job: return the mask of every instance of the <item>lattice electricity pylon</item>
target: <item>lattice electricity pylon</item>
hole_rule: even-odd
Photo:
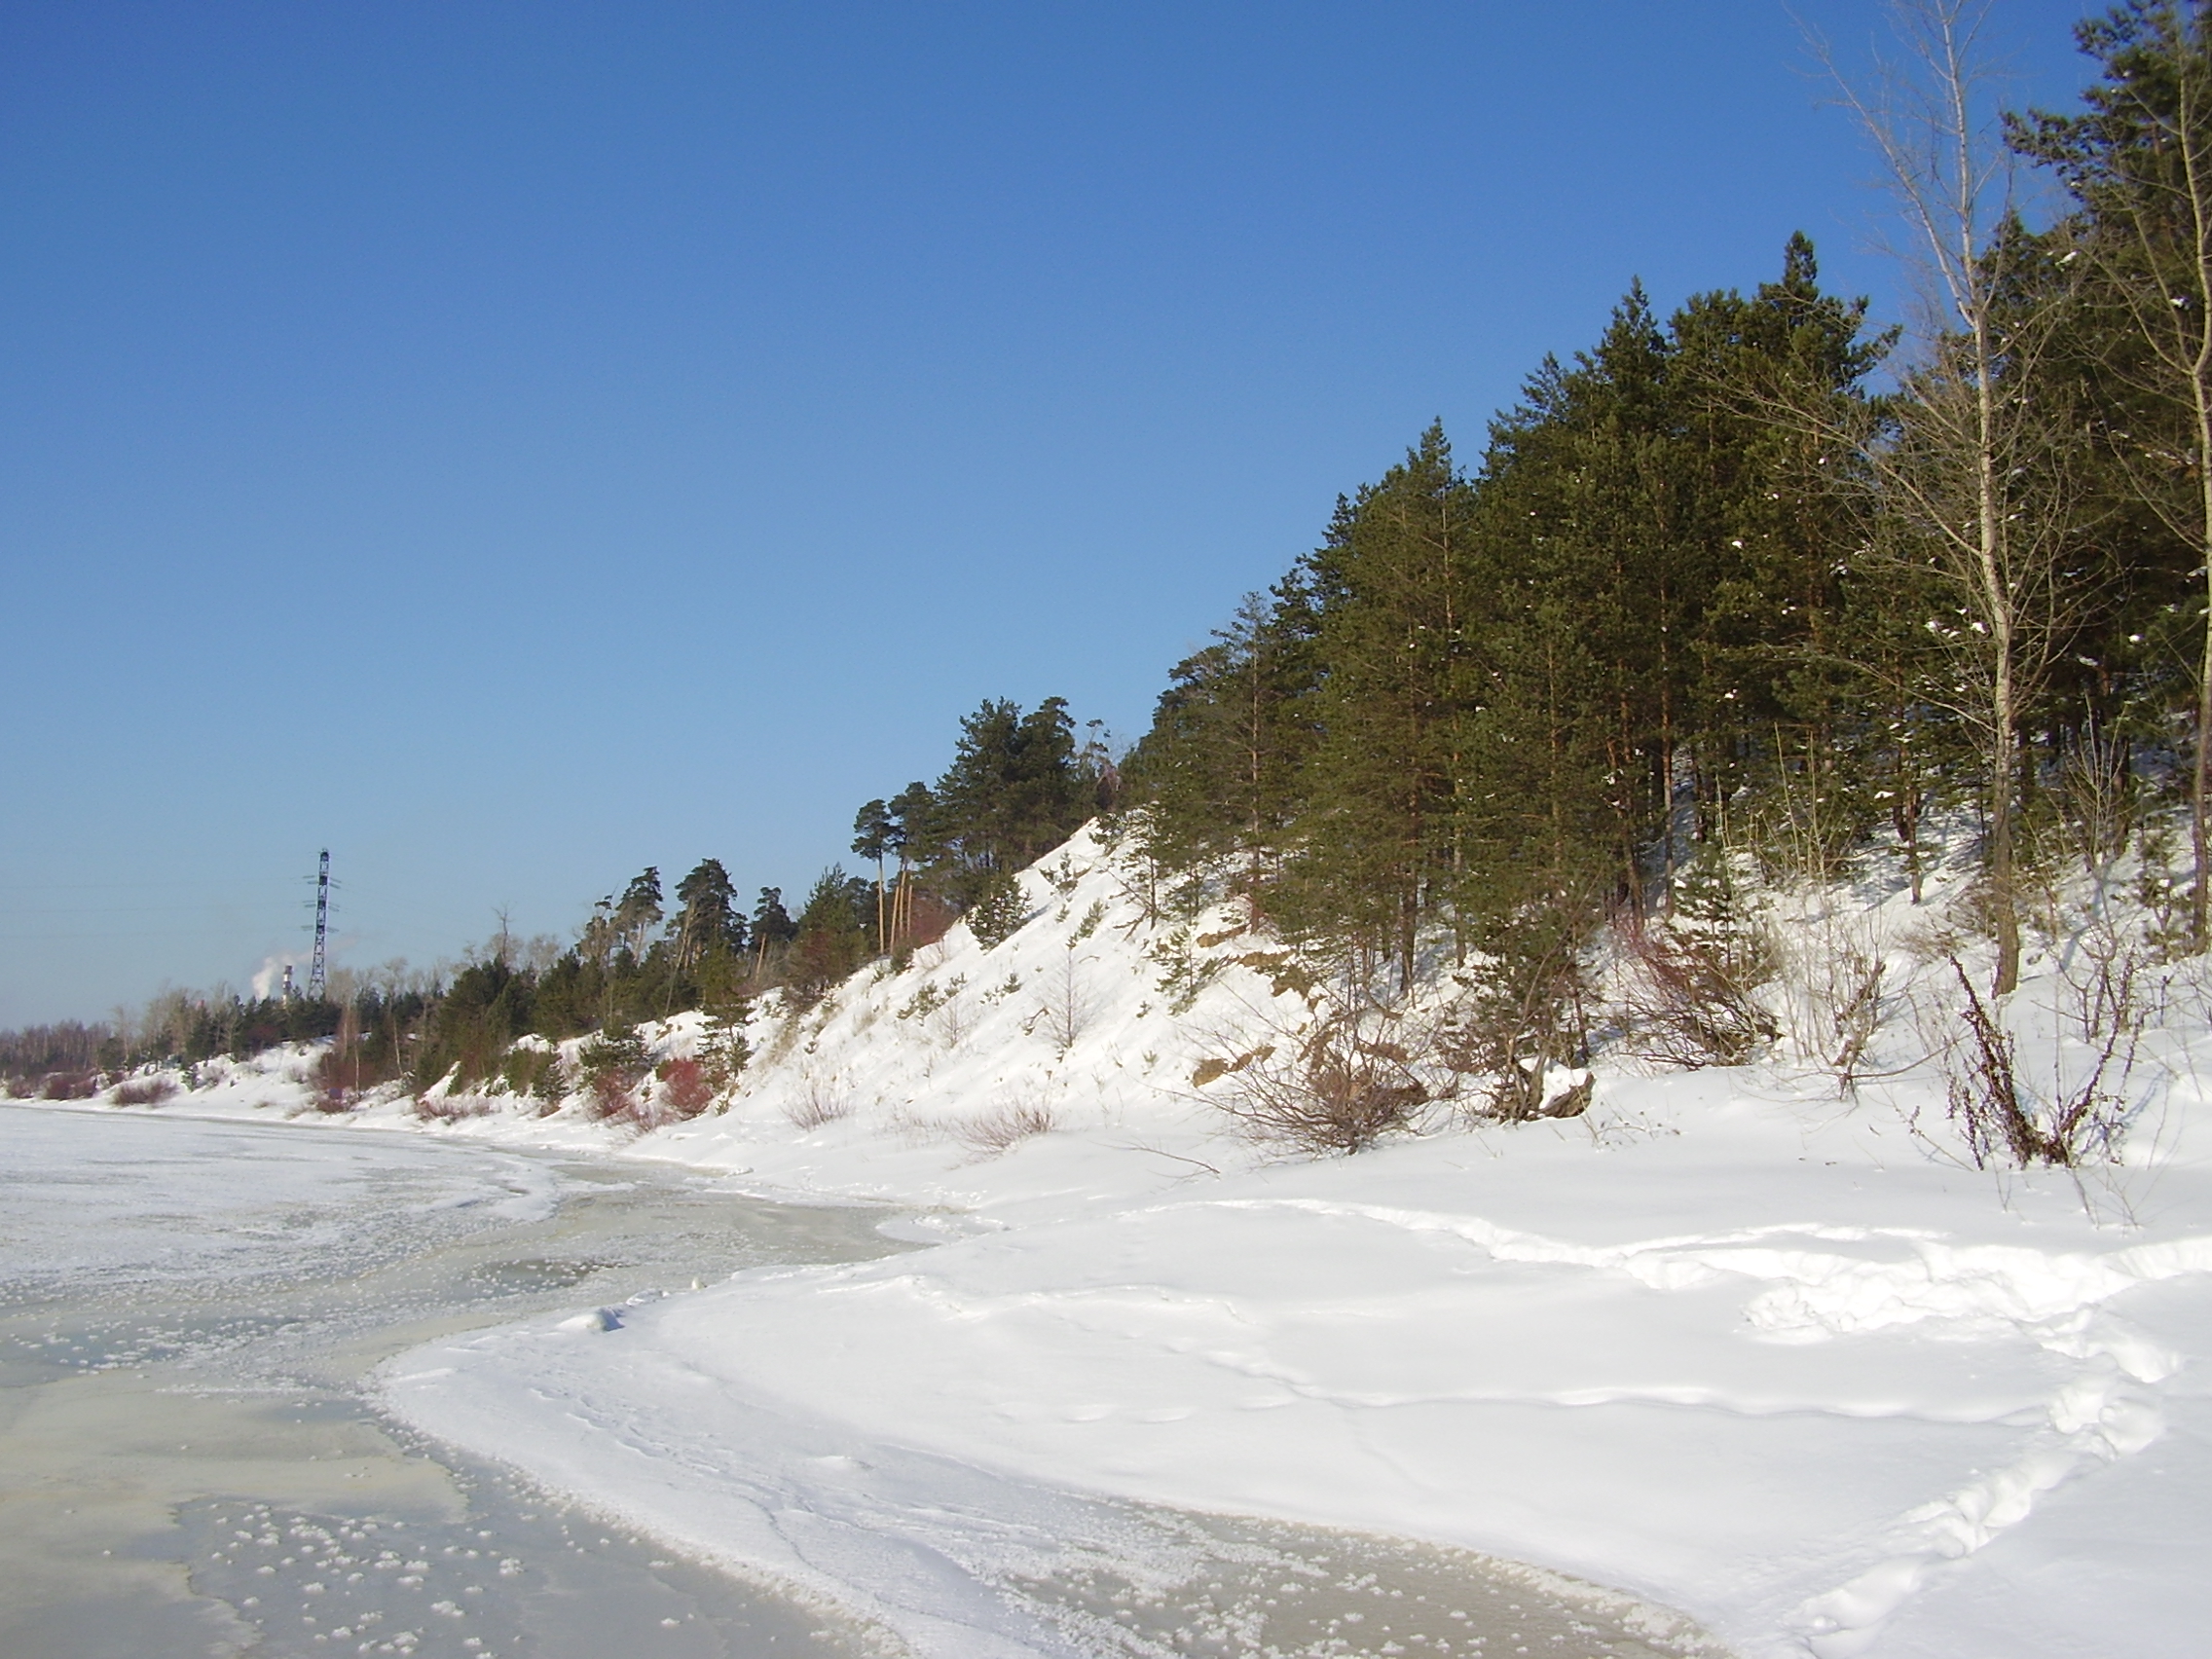
[[[317,882],[313,952],[305,995],[312,1000],[321,1000],[327,995],[327,961],[326,957],[330,880],[330,853],[326,848],[321,851]]]

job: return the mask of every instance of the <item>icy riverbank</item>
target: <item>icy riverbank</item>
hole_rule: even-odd
[[[699,1659],[795,1651],[859,1659],[881,1646],[825,1610],[669,1558],[663,1544],[592,1518],[498,1469],[396,1424],[364,1396],[368,1376],[385,1358],[442,1335],[539,1314],[563,1316],[577,1299],[657,1294],[670,1257],[717,1278],[745,1264],[844,1260],[885,1252],[870,1211],[772,1205],[719,1192],[712,1179],[667,1169],[610,1168],[396,1135],[301,1134],[276,1125],[0,1106],[0,1653],[29,1659],[302,1659],[331,1651],[443,1659],[524,1652],[535,1659]]]
[[[1298,1159],[1240,1141],[1193,1079],[1199,1061],[1248,1051],[1294,1014],[1224,917],[1184,947],[1224,957],[1179,1014],[1161,987],[1170,949],[1141,928],[1126,876],[1081,839],[1054,877],[1032,872],[1033,922],[987,954],[961,931],[903,974],[857,979],[801,1020],[755,1022],[756,1058],[728,1111],[635,1137],[510,1100],[429,1125],[394,1102],[350,1120],[491,1140],[598,1148],[733,1172],[757,1191],[914,1204],[933,1249],[871,1265],[756,1272],[580,1330],[551,1319],[410,1354],[390,1371],[389,1399],[412,1419],[694,1546],[843,1595],[930,1652],[981,1653],[972,1609],[930,1576],[962,1549],[1018,1559],[1073,1527],[1056,1493],[1086,1493],[1427,1539],[1569,1572],[1689,1613],[1740,1654],[1941,1658],[2195,1653],[2212,1608],[2212,1165],[2200,1144],[2202,1004],[2177,998],[2142,1049],[2129,1159],[2090,1180],[1976,1172],[1948,1132],[1941,1077],[1927,1066],[1839,1099],[1833,1077],[1791,1065],[1652,1074],[1602,1068],[1588,1117],[1509,1129],[1451,1125],[1349,1159]],[[287,1112],[305,1104],[277,1059],[163,1110]],[[1205,1652],[1205,1621],[1118,1650]],[[2057,962],[2020,995],[2061,1004]]]
[[[1342,1161],[1194,1179],[1136,1202],[1067,1191],[1057,1149],[1014,1150],[995,1169],[1010,1208],[1034,1217],[1060,1185],[1066,1209],[883,1264],[757,1275],[662,1305],[604,1335],[515,1330],[409,1359],[391,1398],[423,1424],[707,1540],[731,1522],[713,1500],[798,1421],[813,1423],[785,1489],[745,1498],[779,1534],[740,1548],[804,1560],[788,1520],[840,1507],[884,1447],[983,1479],[999,1474],[1225,1512],[1270,1515],[1429,1538],[1567,1570],[1690,1611],[1745,1654],[2179,1654],[2193,1651],[2208,1599],[2196,1567],[2212,1544],[2212,1416],[2201,1382],[2212,1325],[2212,1217],[2178,1179],[2140,1233],[2093,1229],[2064,1182],[2014,1190],[2001,1208],[1986,1178],[1933,1166],[1895,1136],[1847,1121],[1808,1131],[1817,1104],[1745,1101],[1740,1080],[1701,1076],[1652,1088],[1659,1116],[1635,1137],[1596,1149],[1580,1126],[1497,1141],[1456,1136]]]

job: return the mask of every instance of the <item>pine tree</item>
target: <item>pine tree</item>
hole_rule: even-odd
[[[876,866],[876,937],[882,948],[892,949],[888,911],[887,861],[896,844],[897,829],[885,800],[875,799],[865,804],[856,815],[851,851]]]
[[[2200,951],[2212,941],[2212,21],[2204,5],[2130,0],[2078,25],[2079,46],[2103,69],[2103,79],[2084,92],[2085,113],[2067,117],[2040,112],[2009,122],[2014,147],[2056,169],[2085,213],[2075,251],[2087,253],[2092,275],[2085,303],[2105,323],[2097,356],[2106,389],[2126,411],[2124,419],[2105,424],[2106,452],[2127,476],[2129,492],[2185,549],[2203,586],[2194,647],[2194,747],[2190,790],[2194,875],[2191,904],[2192,938]]]
[[[745,925],[735,908],[735,889],[723,866],[716,859],[705,859],[678,884],[677,895],[681,907],[673,923],[677,938],[676,966],[681,970],[690,969],[710,953],[738,954],[745,949]]]
[[[781,888],[765,887],[760,890],[751,922],[751,933],[755,958],[755,975],[756,978],[767,975],[795,937],[797,929],[784,905]]]
[[[1424,911],[1439,878],[1447,887],[1466,866],[1460,824],[1467,759],[1466,718],[1472,690],[1470,639],[1477,604],[1471,552],[1472,491],[1456,469],[1442,424],[1433,424],[1400,464],[1340,506],[1323,546],[1310,560],[1312,590],[1325,597],[1316,613],[1311,649],[1320,674],[1313,704],[1318,733],[1304,770],[1305,808],[1291,832],[1299,851],[1281,895],[1292,925],[1344,928],[1362,952],[1395,963],[1401,987],[1411,984]]]
[[[1315,686],[1309,608],[1296,571],[1270,596],[1247,595],[1228,627],[1215,631],[1213,644],[1175,666],[1151,726],[1132,760],[1132,780],[1147,808],[1143,835],[1151,858],[1180,869],[1234,856],[1241,865],[1241,890],[1256,899],[1283,848],[1284,834],[1302,800],[1299,777],[1315,730],[1310,698]]]
[[[663,919],[661,883],[657,866],[649,866],[629,883],[611,914],[616,941],[634,958],[643,959],[650,935]]]
[[[863,918],[869,903],[869,884],[834,866],[819,876],[797,920],[785,967],[786,990],[799,1006],[810,1006],[863,963],[870,944]]]
[[[928,786],[917,780],[889,800],[887,814],[890,822],[889,844],[898,861],[898,875],[894,890],[889,947],[895,953],[906,947],[913,938],[913,857],[936,803]]]
[[[1782,276],[1746,299],[1732,290],[1694,297],[1670,324],[1699,483],[1700,563],[1708,583],[1700,630],[1699,794],[1701,838],[1712,835],[1719,809],[1747,784],[1781,803],[1782,830],[1812,872],[1827,874],[1867,822],[1874,793],[1867,782],[1884,748],[1880,727],[1862,717],[1870,687],[1848,619],[1850,556],[1869,535],[1871,498],[1861,458],[1837,435],[1863,426],[1867,380],[1894,337],[1864,333],[1865,300],[1848,303],[1821,292],[1813,243],[1800,233],[1788,242]]]
[[[990,700],[962,721],[954,761],[937,785],[915,841],[916,852],[943,896],[962,909],[973,903],[993,874],[1020,867],[1060,843],[1096,810],[1097,777],[1083,767],[1065,699],[1051,696],[1026,715],[1013,701]]]

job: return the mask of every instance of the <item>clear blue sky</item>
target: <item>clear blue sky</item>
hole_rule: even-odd
[[[272,955],[305,950],[304,876],[326,844],[343,881],[339,959],[431,961],[495,929],[565,932],[639,868],[720,857],[741,886],[801,888],[846,846],[856,806],[943,767],[959,716],[986,697],[1062,695],[1125,738],[1141,731],[1167,667],[1317,536],[1336,495],[1379,474],[1439,414],[1467,459],[1541,354],[1588,345],[1633,276],[1660,303],[1769,276],[1792,229],[1815,236],[1829,277],[1892,310],[1893,274],[1867,250],[1869,163],[1808,71],[1797,26],[1780,2],[766,4],[15,0],[0,10],[0,1025],[100,1013],[173,984],[243,983]],[[2025,99],[2064,103],[2082,78],[2063,3],[1999,5]],[[1797,10],[1859,49],[1876,15],[1863,0],[1809,0]]]

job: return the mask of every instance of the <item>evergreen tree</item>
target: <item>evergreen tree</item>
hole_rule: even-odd
[[[1434,424],[1400,464],[1340,507],[1323,546],[1312,556],[1312,583],[1328,597],[1317,614],[1311,650],[1324,671],[1313,700],[1319,732],[1306,766],[1306,805],[1294,830],[1300,849],[1283,891],[1293,925],[1344,928],[1364,951],[1397,963],[1401,983],[1410,983],[1425,896],[1434,878],[1455,881],[1466,868],[1463,829],[1477,596],[1472,536],[1473,492],[1456,469],[1442,425]]]
[[[618,944],[634,958],[643,958],[648,940],[663,918],[661,883],[657,866],[649,866],[628,884],[612,913],[613,932]]]
[[[1270,595],[1248,594],[1229,627],[1215,631],[1214,644],[1177,664],[1132,763],[1132,779],[1148,808],[1143,831],[1150,856],[1169,867],[1190,867],[1234,855],[1242,865],[1241,890],[1257,898],[1302,799],[1299,777],[1315,730],[1309,699],[1315,687],[1309,607],[1305,605],[1297,571]]]
[[[1871,497],[1861,458],[1837,435],[1864,427],[1868,403],[1864,385],[1894,337],[1864,333],[1865,301],[1846,302],[1821,292],[1812,241],[1799,233],[1788,240],[1782,276],[1746,299],[1731,290],[1695,297],[1672,322],[1701,492],[1702,566],[1710,580],[1700,636],[1699,835],[1710,836],[1722,804],[1748,784],[1780,803],[1785,826],[1820,873],[1827,873],[1866,824],[1886,728],[1864,717],[1870,687],[1849,589],[1850,554],[1869,536]]]
[[[889,821],[887,842],[899,862],[887,945],[895,953],[907,947],[913,940],[914,925],[913,857],[935,809],[935,798],[925,784],[915,780],[888,802],[886,815]]]
[[[705,859],[676,888],[680,908],[674,922],[678,969],[690,969],[710,954],[741,955],[746,947],[746,924],[735,908],[735,887],[719,860]]]
[[[516,969],[499,955],[464,967],[437,1005],[413,1062],[416,1087],[429,1088],[451,1073],[457,1088],[465,1088],[494,1075],[512,1041],[533,1028],[534,975]]]
[[[751,923],[756,977],[762,977],[770,972],[796,935],[797,928],[785,907],[781,888],[765,887],[760,890]]]
[[[1082,765],[1065,699],[1052,696],[1026,715],[1012,701],[988,701],[962,721],[954,761],[937,785],[914,841],[917,851],[938,889],[960,909],[970,904],[994,873],[1020,867],[1065,840],[1096,809],[1097,778]]]
[[[2194,738],[2190,790],[2193,850],[2192,937],[2198,950],[2212,942],[2212,10],[2170,0],[2129,0],[2077,26],[2077,41],[2104,73],[2083,94],[2084,112],[2070,117],[2040,112],[2009,123],[2014,147],[2055,168],[2083,211],[2069,252],[2087,255],[2090,273],[2082,307],[2103,399],[2120,418],[2102,422],[2103,450],[2126,481],[2125,495],[2166,534],[2137,541],[2177,543],[2184,556],[2170,565],[2200,581],[2192,714]]]
[[[886,949],[890,948],[887,862],[897,843],[898,830],[885,800],[875,799],[865,804],[856,815],[851,851],[876,866],[876,936]]]
[[[833,866],[819,876],[798,918],[786,964],[786,992],[800,1006],[810,1006],[862,964],[871,952],[866,918],[871,904],[871,884]]]

